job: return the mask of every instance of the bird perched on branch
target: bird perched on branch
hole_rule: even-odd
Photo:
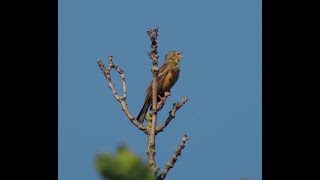
[[[171,51],[165,55],[165,59],[164,63],[160,68],[158,72],[157,83],[157,89],[158,95],[159,96],[163,97],[165,92],[170,92],[170,90],[174,85],[178,79],[179,77],[180,70],[179,65],[180,60],[182,57],[182,52],[175,51]],[[146,96],[143,107],[142,108],[137,118],[137,120],[142,124],[145,118],[145,115],[148,109],[152,104],[152,81],[146,92]],[[159,102],[160,97],[158,97],[157,102]]]

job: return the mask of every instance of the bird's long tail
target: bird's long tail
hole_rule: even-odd
[[[151,104],[152,99],[151,96],[151,92],[150,94],[148,89],[147,94],[147,96],[145,100],[144,101],[143,107],[142,107],[140,112],[137,118],[138,121],[142,124],[144,120],[144,118],[147,112],[149,107]]]
[[[145,100],[144,104],[137,118],[138,122],[140,122],[142,124],[145,118],[145,114],[147,113],[148,107],[150,106],[149,99],[151,99],[147,97]]]

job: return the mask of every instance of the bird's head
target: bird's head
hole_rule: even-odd
[[[165,55],[165,62],[173,62],[178,65],[180,61],[180,60],[183,56],[182,57],[182,52],[175,51],[171,51]]]

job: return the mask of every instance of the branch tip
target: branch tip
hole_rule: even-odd
[[[157,128],[156,134],[160,133],[158,132],[163,132],[163,129],[167,127],[167,126],[171,121],[173,119],[176,117],[176,112],[186,103],[188,99],[187,97],[183,97],[182,101],[180,102],[173,103],[173,108],[169,113],[169,115],[167,119],[162,125]]]
[[[113,64],[113,56],[110,56],[108,57],[109,61],[109,65],[107,69],[105,67],[101,60],[97,60],[97,62],[101,70],[104,74],[107,80],[109,89],[111,90],[112,94],[114,97],[121,105],[122,110],[123,110],[128,118],[137,128],[145,133],[147,133],[146,128],[133,117],[135,116],[132,116],[128,109],[126,101],[127,92],[126,87],[126,81],[124,73],[124,71],[115,64]],[[113,67],[120,75],[122,81],[123,91],[123,96],[118,96],[111,78],[110,72]]]
[[[178,159],[177,159],[181,154],[182,148],[183,150],[185,146],[185,142],[189,139],[188,138],[186,134],[182,137],[182,141],[181,143],[176,150],[174,154],[170,160],[166,165],[165,169],[163,171],[157,178],[157,180],[161,180],[165,179],[166,176],[171,168],[173,168],[173,167],[175,163]]]

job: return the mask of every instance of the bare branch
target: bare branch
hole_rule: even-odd
[[[169,112],[169,115],[167,119],[161,126],[156,129],[156,134],[159,134],[157,133],[162,132],[165,127],[167,127],[167,126],[176,115],[176,113],[178,110],[179,109],[186,103],[188,99],[187,97],[183,97],[182,101],[180,102],[181,103],[177,102],[173,104],[173,108],[172,111]]]
[[[151,168],[155,169],[155,173],[157,173],[157,169],[155,159],[155,138],[157,119],[157,94],[158,96],[157,87],[158,67],[158,54],[157,47],[158,28],[154,29],[148,29],[147,32],[150,38],[152,50],[148,53],[149,56],[152,61],[152,69],[151,69],[153,77],[152,88],[152,119],[149,131],[148,132],[148,140],[147,151],[148,163]]]
[[[148,29],[147,32],[150,38],[151,44],[151,48],[152,48],[151,52],[148,53],[148,54],[150,58],[153,62],[153,65],[157,63],[158,56],[157,47],[158,47],[157,44],[158,31],[159,27],[155,28],[157,29]]]
[[[184,135],[182,139],[182,143],[179,145],[171,159],[166,165],[166,167],[163,171],[157,178],[157,180],[161,180],[165,179],[165,178],[169,171],[174,165],[177,160],[178,156],[182,155],[181,154],[182,149],[184,149],[185,145],[185,143],[188,139],[187,135]]]
[[[121,105],[122,109],[125,113],[129,119],[137,128],[145,133],[147,133],[147,131],[145,127],[135,119],[129,111],[127,106],[126,99],[127,94],[126,85],[126,81],[124,73],[124,71],[120,68],[117,65],[113,64],[113,57],[111,56],[109,56],[109,64],[108,68],[105,68],[105,67],[101,60],[98,60],[97,62],[99,66],[99,67],[104,74],[106,78],[108,83],[108,87],[109,87],[112,93],[115,98]],[[119,73],[122,80],[123,92],[124,92],[123,96],[119,96],[116,91],[114,87],[114,85],[111,79],[110,72],[113,67],[118,73]]]
[[[147,32],[149,36],[151,43],[151,50],[148,54],[152,62],[152,66],[151,70],[153,78],[152,85],[152,111],[145,114],[147,122],[146,126],[144,126],[129,112],[126,101],[127,94],[126,83],[125,75],[123,70],[113,63],[113,56],[108,56],[109,64],[107,68],[104,65],[101,60],[97,60],[99,67],[106,77],[108,86],[112,93],[114,97],[121,105],[122,109],[130,121],[140,130],[144,132],[147,136],[147,154],[148,164],[155,174],[156,176],[160,168],[156,166],[155,156],[156,152],[155,141],[155,137],[158,133],[163,131],[168,125],[171,121],[176,116],[176,112],[187,102],[188,98],[184,97],[181,102],[177,102],[173,104],[173,109],[169,112],[169,116],[166,120],[161,126],[157,127],[157,114],[163,107],[167,99],[171,94],[170,92],[165,92],[163,97],[159,96],[157,87],[158,75],[159,68],[158,67],[158,57],[159,59],[157,48],[158,27],[155,29],[148,29]],[[167,164],[165,168],[161,174],[157,178],[157,180],[163,180],[174,165],[180,155],[185,143],[188,139],[187,135],[183,135],[182,142],[178,147],[175,152],[173,156]],[[123,90],[123,95],[119,96],[117,92],[111,79],[110,71],[114,68],[117,71],[121,78]],[[160,101],[158,103],[157,101],[159,97]]]

